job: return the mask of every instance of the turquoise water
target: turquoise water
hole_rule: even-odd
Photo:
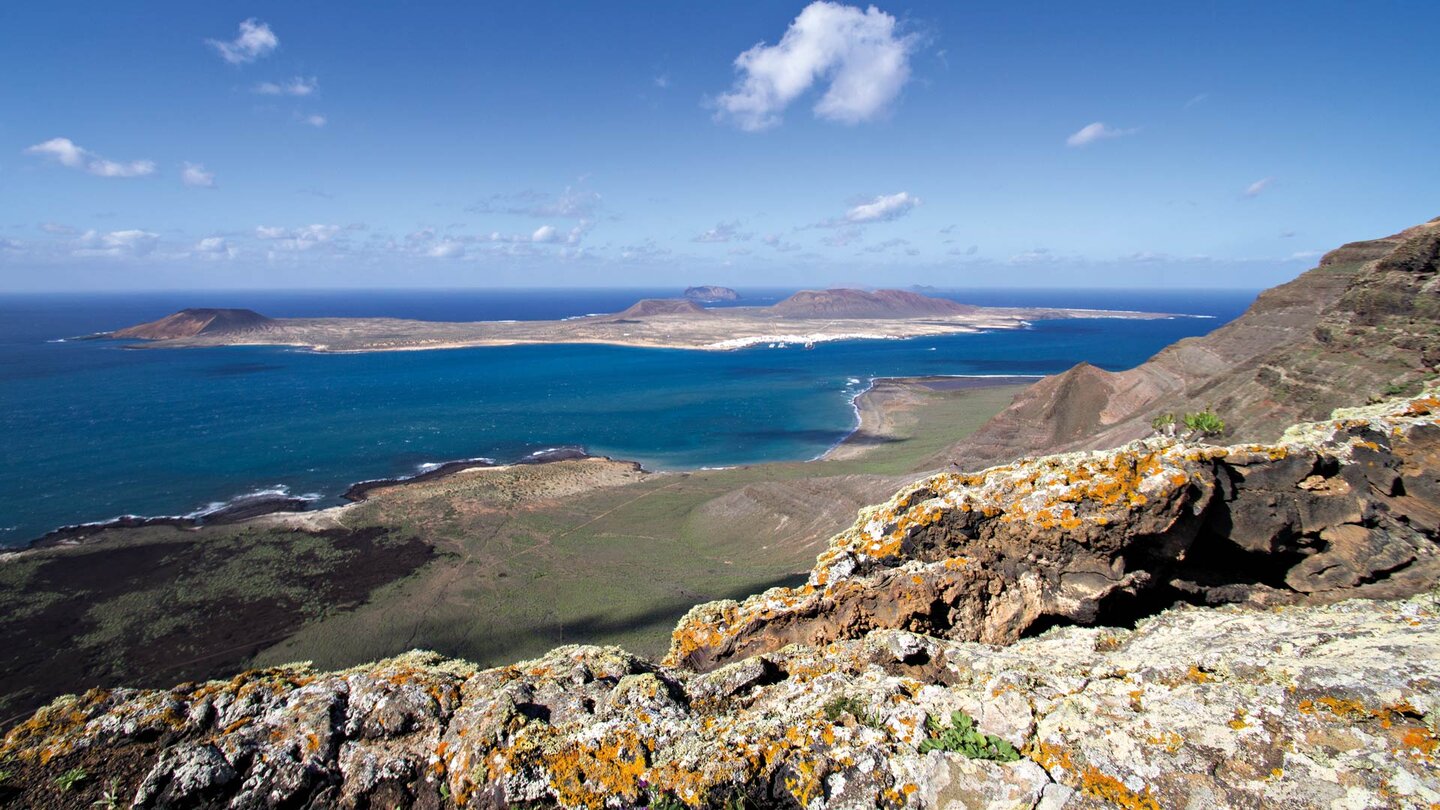
[[[182,515],[248,492],[280,488],[328,505],[354,481],[414,474],[426,464],[484,456],[504,463],[545,448],[569,444],[665,470],[813,458],[855,427],[850,399],[873,377],[930,374],[1036,375],[1058,372],[1083,359],[1111,369],[1133,366],[1180,337],[1206,333],[1237,315],[1254,297],[1250,292],[986,292],[953,296],[976,303],[1065,305],[1183,312],[1213,316],[1153,321],[1085,320],[1042,322],[1027,330],[899,341],[856,341],[818,345],[814,350],[758,348],[726,353],[591,346],[529,346],[327,356],[291,349],[236,347],[196,350],[129,350],[116,341],[50,342],[152,319],[189,305],[250,307],[268,315],[387,315],[433,319],[549,318],[617,310],[639,297],[673,291],[595,290],[565,292],[203,293],[88,296],[0,296],[0,544],[20,544],[61,525],[128,515]],[[754,295],[746,303],[773,301],[783,290]]]

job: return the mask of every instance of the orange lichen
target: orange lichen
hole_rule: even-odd
[[[1081,789],[1083,793],[1109,802],[1127,810],[1160,810],[1160,805],[1153,797],[1148,786],[1140,793],[1129,788],[1117,778],[1099,771],[1092,767],[1087,767],[1081,775]]]

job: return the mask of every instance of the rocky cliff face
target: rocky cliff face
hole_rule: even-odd
[[[109,798],[138,807],[636,806],[1075,808],[1425,806],[1440,801],[1436,767],[1440,661],[1435,541],[1440,515],[1440,389],[1419,398],[1337,413],[1332,420],[1296,427],[1282,443],[1222,448],[1151,441],[1115,451],[1038,459],[967,476],[935,475],[868,511],[821,556],[807,586],[698,607],[678,626],[668,660],[651,664],[615,648],[565,647],[535,661],[485,671],[422,652],[335,674],[296,665],[166,690],[96,690],[57,701],[10,731],[0,746],[6,796],[19,806],[82,807]],[[1177,597],[1248,605],[1159,608]],[[957,742],[968,717],[978,724],[968,757]],[[1046,624],[1115,622],[1100,629]]]
[[[1317,418],[1372,394],[1418,389],[1418,381],[1435,375],[1440,357],[1440,227],[1439,219],[1382,239],[1348,244],[1326,255],[1318,266],[1291,282],[1264,292],[1242,317],[1208,335],[1180,341],[1134,369],[1113,373],[1084,364],[1035,384],[989,424],[945,455],[970,470],[1026,455],[1111,447],[1149,434],[1151,418],[1162,412],[1187,412],[1212,407],[1226,420],[1231,441],[1273,441],[1288,424]]]

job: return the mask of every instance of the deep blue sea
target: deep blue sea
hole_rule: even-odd
[[[1256,293],[1248,291],[989,290],[934,294],[985,305],[1044,305],[1177,312],[1212,317],[1143,321],[1096,319],[1039,322],[1027,330],[896,341],[851,341],[781,349],[755,348],[726,353],[594,346],[530,346],[344,355],[255,347],[135,351],[116,341],[55,341],[148,321],[188,306],[247,307],[270,316],[389,316],[437,320],[546,319],[620,310],[640,297],[674,296],[674,290],[566,290],[562,291],[187,292],[134,294],[0,295],[0,545],[22,544],[58,526],[122,515],[183,515],[249,492],[280,488],[333,504],[353,481],[413,474],[427,464],[479,456],[506,462],[548,447],[577,444],[595,453],[639,461],[656,470],[813,458],[854,429],[851,399],[872,377],[918,375],[1038,375],[1059,372],[1082,360],[1113,370],[1134,366],[1174,340],[1212,331],[1241,313]],[[746,304],[774,302],[790,291],[743,291]]]

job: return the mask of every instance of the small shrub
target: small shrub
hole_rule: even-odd
[[[921,754],[936,750],[960,753],[970,758],[1004,762],[1011,762],[1020,759],[1020,754],[1010,743],[998,737],[982,733],[976,728],[974,719],[960,711],[952,711],[950,717],[950,726],[946,727],[934,716],[927,718],[927,727],[931,735],[918,746]]]
[[[1172,413],[1162,413],[1153,418],[1150,424],[1153,431],[1159,435],[1170,436],[1174,436],[1176,425],[1176,416]]]
[[[863,725],[877,728],[881,726],[880,719],[872,713],[860,699],[852,696],[846,696],[833,699],[824,706],[824,715],[828,721],[834,723],[840,721],[847,713]]]
[[[56,785],[63,791],[69,791],[79,784],[88,779],[88,772],[83,768],[77,767],[69,770],[57,777],[55,780]]]
[[[119,786],[117,781],[112,780],[99,799],[92,802],[92,806],[103,808],[106,810],[117,810],[125,805],[121,799]]]
[[[1413,396],[1419,393],[1423,386],[1419,381],[1412,381],[1410,382],[1393,382],[1385,386],[1382,390],[1382,398],[1389,398],[1407,396]]]
[[[0,785],[2,785],[6,782],[13,776],[13,772],[8,769],[0,769]]]
[[[1223,433],[1226,428],[1225,422],[1208,407],[1203,411],[1186,414],[1183,420],[1185,427],[1192,435],[1201,436],[1217,436]]]

